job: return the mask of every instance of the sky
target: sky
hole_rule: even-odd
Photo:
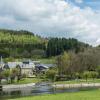
[[[95,46],[100,44],[100,0],[0,0],[0,28],[14,29],[19,30],[27,30],[39,35],[46,37],[60,37],[71,38],[75,38],[83,42],[88,43]]]

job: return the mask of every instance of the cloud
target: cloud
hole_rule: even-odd
[[[81,4],[79,3],[83,3],[83,0],[75,0],[75,2]]]
[[[21,1],[15,0],[1,0],[0,3],[0,27],[15,29],[23,29],[27,30],[32,31],[46,37],[49,36],[60,37],[64,37],[68,38],[71,37],[76,38],[84,42],[89,43],[93,45],[97,45],[99,44],[98,40],[100,37],[100,12],[95,12],[92,8],[88,7],[86,7],[83,9],[82,9],[74,4],[73,3],[69,3],[64,0],[19,0]]]

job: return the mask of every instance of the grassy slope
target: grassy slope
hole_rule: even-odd
[[[8,99],[11,100],[100,100],[100,89],[96,90],[88,91],[84,91],[73,93],[69,93],[59,94],[51,95],[37,96],[26,97],[14,99]]]

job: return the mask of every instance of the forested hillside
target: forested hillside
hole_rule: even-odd
[[[76,53],[84,51],[85,48],[89,47],[89,45],[78,41],[79,40],[74,39],[58,38],[46,38],[48,39],[42,38],[39,36],[34,35],[32,32],[26,31],[20,30],[22,31],[6,30],[1,29],[0,32],[0,56],[6,57],[10,58],[8,57],[21,58],[30,58],[47,57],[55,56],[59,55],[65,51],[74,51]]]
[[[21,29],[21,31],[5,30],[0,30],[0,55],[4,57],[32,57],[32,54],[33,56],[35,52],[36,54],[36,51],[40,52],[44,52],[45,48],[45,40],[38,36],[36,36],[32,33],[27,31],[22,31]]]
[[[70,39],[62,38],[53,38],[49,40],[47,48],[47,53],[46,51],[48,57],[49,56],[54,56],[59,55],[63,52],[65,51],[70,52],[68,51],[78,53],[79,52],[83,52],[84,50],[85,49],[89,47],[89,45],[78,41],[77,39],[73,39],[72,37],[72,39],[68,38]]]

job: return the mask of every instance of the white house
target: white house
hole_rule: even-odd
[[[33,75],[33,71],[35,68],[35,64],[30,60],[26,61],[20,62],[9,62],[5,65],[9,67],[9,69],[17,68],[15,67],[18,66],[21,68],[21,74],[25,74],[29,76]]]

